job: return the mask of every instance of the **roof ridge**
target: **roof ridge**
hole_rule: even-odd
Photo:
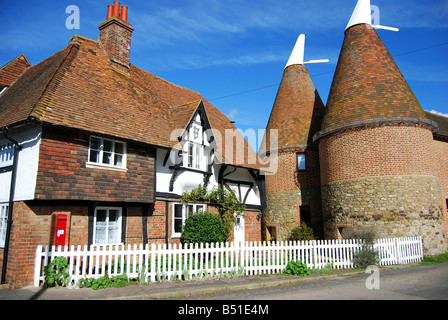
[[[34,106],[30,112],[29,117],[37,117],[35,118],[43,117],[45,113],[49,108],[42,105],[45,100],[47,103],[52,99],[50,96],[49,100],[46,100],[46,97],[50,90],[52,84],[59,74],[59,78],[62,77],[64,72],[60,72],[64,65],[69,65],[73,61],[77,54],[81,45],[81,42],[77,40],[74,35],[71,39],[68,46],[62,50],[68,50],[65,56],[56,70],[50,78],[50,79],[45,86],[40,96],[37,100]],[[69,61],[68,58],[74,52],[73,56]],[[53,55],[46,59],[46,60],[51,58]]]
[[[3,70],[4,69],[13,62],[17,60],[18,58],[23,57],[26,61],[29,66],[31,66],[31,64],[25,54],[21,54],[17,56],[2,66],[1,65],[0,70]]]

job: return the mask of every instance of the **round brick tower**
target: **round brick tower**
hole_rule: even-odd
[[[324,228],[326,238],[340,238],[346,227],[360,227],[374,229],[380,237],[394,237],[423,236],[425,249],[431,254],[446,252],[446,238],[443,223],[443,206],[439,181],[434,159],[433,132],[437,126],[433,121],[429,120],[395,63],[370,22],[370,1],[360,1],[345,32],[345,36],[320,131],[315,135],[314,140],[318,141],[320,158]],[[365,15],[366,19],[358,19],[362,5],[369,10]]]
[[[269,151],[277,153],[277,171],[265,178],[267,207],[264,211],[264,228],[267,240],[275,239],[280,241],[290,239],[291,231],[302,222],[308,223],[316,232],[322,232],[322,221],[317,144],[312,143],[312,137],[319,129],[323,114],[324,105],[303,62],[305,35],[301,34],[284,71],[267,127],[265,139],[269,143],[271,130],[278,130],[278,149]]]

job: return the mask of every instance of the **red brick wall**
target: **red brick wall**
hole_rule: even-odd
[[[322,218],[320,188],[320,173],[318,155],[318,151],[311,149],[306,149],[306,171],[297,171],[297,159],[296,154],[305,150],[295,149],[297,150],[284,150],[279,152],[278,157],[278,169],[275,175],[265,176],[266,182],[266,190],[267,206],[264,212],[264,226],[267,241],[270,237],[266,228],[270,228],[275,227],[277,240],[289,240],[292,230],[301,223],[300,216],[300,206],[310,206],[311,224],[317,236],[321,234],[322,226]]]
[[[127,171],[119,170],[87,167],[89,138],[87,134],[67,132],[44,126],[40,149],[39,167],[35,194],[35,198],[41,200],[77,200],[138,202],[149,203],[154,201],[155,150],[148,147],[136,146],[130,143],[127,144]]]
[[[16,202],[14,205],[13,222],[11,230],[11,234],[7,269],[6,282],[14,289],[32,285],[34,276],[34,267],[35,251],[38,244],[49,244],[50,239],[51,215],[45,215],[35,214],[24,202]]]
[[[295,190],[315,188],[320,188],[320,179],[318,157],[317,151],[311,150],[306,150],[306,157],[307,171],[297,171],[297,153],[304,152],[305,150],[301,149],[293,150],[279,151],[278,156],[278,171],[273,175],[268,175],[265,177],[266,185],[266,193],[283,191],[286,190]]]
[[[131,37],[133,30],[130,24],[116,18],[113,18],[100,26],[100,40],[106,50],[107,54],[114,64],[114,66],[125,72],[129,72]]]
[[[33,285],[35,253],[37,245],[54,245],[55,233],[56,215],[63,214],[68,215],[66,238],[66,245],[83,246],[89,243],[88,234],[89,212],[88,206],[62,205],[43,205],[20,202],[15,202],[14,207],[13,221],[10,244],[6,282],[15,289]],[[156,201],[154,211],[150,211],[147,220],[148,243],[165,244],[165,228],[166,222],[165,207],[166,201]],[[126,219],[126,239],[125,244],[143,244],[143,223],[141,207],[128,207]],[[257,220],[258,211],[247,210],[245,223],[246,241],[261,241],[261,236],[260,220]],[[172,226],[172,203],[169,201],[169,233],[168,238],[171,243],[180,243],[179,239],[171,238]],[[1,264],[3,255],[0,258]]]
[[[319,140],[319,147],[322,185],[336,181],[364,177],[370,177],[390,175],[427,175],[438,176],[434,162],[433,143],[433,136],[430,130],[414,126],[383,125],[374,127],[353,129],[327,136]]]
[[[148,223],[148,241],[151,245],[153,243],[157,244],[161,244],[165,243],[165,237],[166,219],[165,206],[166,202],[164,201],[157,200],[154,207],[154,211],[147,219]],[[171,218],[169,214],[169,220]],[[168,232],[171,232],[170,228]]]

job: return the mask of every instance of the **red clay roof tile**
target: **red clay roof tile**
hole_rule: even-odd
[[[186,127],[191,116],[187,112],[193,112],[199,100],[203,102],[212,129],[220,131],[225,138],[225,129],[237,130],[228,118],[196,92],[173,84],[131,64],[129,75],[112,67],[106,52],[99,42],[79,36],[74,36],[67,47],[26,71],[7,92],[0,96],[0,127],[6,126],[32,118],[45,123],[72,128],[168,148],[173,147],[179,141],[171,141],[170,137],[172,130]],[[236,163],[235,159],[221,159],[223,163],[255,168],[259,167],[255,164],[249,164],[247,154],[256,154],[244,139],[245,163]],[[176,109],[175,107],[188,104],[193,106]],[[225,154],[224,149],[216,152],[221,155]]]
[[[356,122],[386,118],[406,118],[427,119],[423,110],[390,54],[374,29],[366,24],[359,24],[347,29],[327,104],[321,129],[328,129],[335,126],[348,126]]]

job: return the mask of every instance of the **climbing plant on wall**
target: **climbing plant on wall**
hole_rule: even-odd
[[[189,192],[184,192],[180,201],[184,204],[190,203],[203,202],[217,207],[227,229],[230,230],[231,226],[231,222],[235,221],[235,213],[239,213],[240,217],[244,216],[245,207],[239,200],[235,193],[230,189],[215,188],[209,191],[208,191],[206,186],[199,185],[198,188],[194,189]]]

